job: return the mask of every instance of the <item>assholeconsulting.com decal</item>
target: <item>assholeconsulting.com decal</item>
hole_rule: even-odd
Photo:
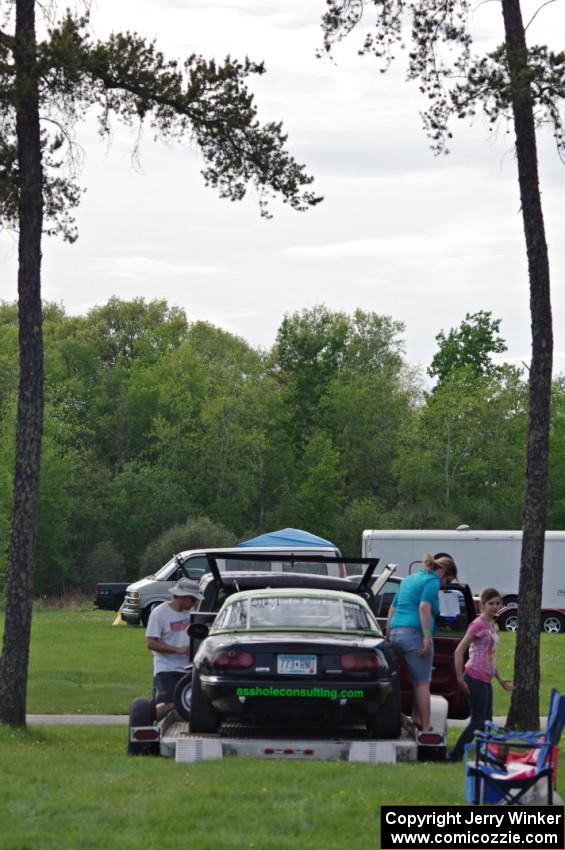
[[[540,850],[564,850],[564,806],[497,806],[493,805],[471,806],[395,806],[381,805],[381,850],[406,850],[410,848],[426,848],[430,850],[473,850],[490,850],[494,848],[536,848]]]

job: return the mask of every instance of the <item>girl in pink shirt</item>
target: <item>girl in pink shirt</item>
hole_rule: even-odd
[[[496,616],[502,605],[500,593],[494,588],[486,588],[480,595],[481,615],[470,624],[465,635],[456,648],[454,659],[457,676],[460,686],[469,696],[471,714],[468,725],[461,734],[453,750],[449,753],[447,760],[451,762],[463,759],[465,745],[472,741],[476,730],[482,728],[486,720],[492,720],[492,679],[496,678],[504,689],[509,691],[513,690],[513,683],[500,677],[496,664],[496,650],[499,638],[495,622]],[[470,657],[463,668],[464,659],[468,650]]]

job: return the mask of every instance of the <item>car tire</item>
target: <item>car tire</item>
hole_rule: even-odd
[[[144,608],[141,613],[141,623],[144,628],[146,628],[148,623],[149,617],[153,609],[162,603],[160,602],[153,602]]]
[[[498,625],[501,630],[509,632],[516,632],[518,627],[518,616],[517,609],[510,609],[498,618]]]
[[[503,597],[502,601],[504,607],[518,607],[518,596],[511,594]]]
[[[153,755],[159,755],[160,750],[158,741],[140,742],[131,742],[129,732],[132,727],[145,726],[152,726],[155,722],[156,717],[154,700],[146,698],[137,698],[131,703],[129,717],[128,737],[127,754],[144,756]]]
[[[565,630],[565,618],[557,612],[547,612],[542,615],[541,624],[541,630],[546,633],[550,634],[563,633]]]
[[[210,701],[202,689],[199,673],[194,669],[192,680],[192,686],[190,716],[190,731],[194,733],[213,733],[217,731],[219,724],[218,717]]]
[[[175,688],[174,694],[175,708],[182,720],[189,722],[190,718],[192,698],[192,672],[180,678]]]
[[[400,737],[401,729],[401,711],[400,678],[397,670],[395,671],[392,680],[392,688],[391,692],[385,701],[379,707],[378,711],[368,719],[366,724],[368,731],[372,738],[381,739],[396,739]]]

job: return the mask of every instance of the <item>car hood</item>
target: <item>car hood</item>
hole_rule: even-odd
[[[138,591],[143,588],[156,582],[155,577],[146,577],[129,584],[127,587],[127,591]]]

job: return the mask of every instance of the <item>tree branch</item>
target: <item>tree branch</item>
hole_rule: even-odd
[[[536,11],[533,15],[528,23],[524,28],[526,32],[533,21],[534,21],[537,16],[545,6],[549,5],[554,2],[556,2],[556,0],[546,0]]]
[[[14,37],[8,34],[1,30],[0,31],[0,44],[8,49],[13,52],[15,47],[15,41]]]

